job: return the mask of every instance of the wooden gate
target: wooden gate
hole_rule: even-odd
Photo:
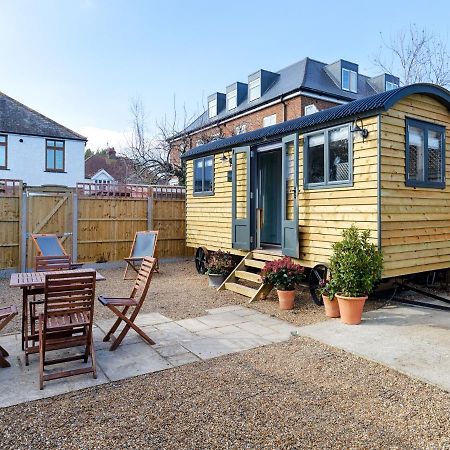
[[[27,218],[26,235],[27,240],[26,265],[27,268],[33,268],[36,252],[30,234],[55,234],[60,238],[62,243],[68,254],[72,254],[73,216],[73,200],[74,194],[73,189],[57,187],[33,188],[26,188],[26,194],[27,198],[26,205],[26,214]]]

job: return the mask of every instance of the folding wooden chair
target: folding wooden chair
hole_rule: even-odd
[[[7,307],[0,308],[0,331],[18,314],[16,306],[9,306]],[[9,353],[0,345],[0,367],[3,368],[10,367],[10,364],[5,358],[9,356]]]
[[[66,252],[61,242],[56,234],[31,234],[32,241],[35,245],[37,253],[37,257],[65,257],[69,256],[70,265],[70,269],[80,268],[83,265],[78,263],[72,264],[70,256]]]
[[[140,231],[135,233],[135,236],[130,253],[129,258],[124,258],[126,265],[124,276],[124,280],[133,278],[127,278],[128,270],[131,269],[138,273],[140,265],[145,257],[155,258],[156,262],[155,271],[158,272],[158,263],[155,255],[158,233],[158,231]]]
[[[47,274],[44,291],[44,313],[39,316],[40,389],[43,389],[45,381],[87,373],[93,373],[93,377],[97,378],[92,332],[96,275],[94,270],[80,272]],[[86,364],[91,356],[91,366],[70,370],[49,373],[45,373],[45,367],[49,365],[78,360],[82,359]],[[47,360],[46,353],[50,351],[84,346],[84,353],[51,360]]]
[[[35,272],[46,272],[62,270],[71,270],[71,260],[70,256],[66,255],[59,256],[36,256],[35,261]],[[36,322],[38,319],[38,315],[36,312],[36,306],[44,303],[44,299],[36,299],[36,294],[44,294],[44,289],[40,290],[36,290],[34,297],[29,303],[29,309],[31,333],[34,336],[36,332]]]
[[[156,258],[144,257],[133,288],[129,298],[110,298],[102,296],[98,298],[101,304],[108,307],[118,318],[106,335],[103,340],[105,342],[109,341],[111,336],[117,329],[122,321],[125,322],[125,326],[111,346],[110,351],[116,350],[128,332],[130,328],[137,332],[141,337],[151,345],[155,344],[134,322],[145,300],[150,284],[153,272],[156,265]],[[128,318],[126,315],[131,306],[135,308]],[[122,306],[122,311],[119,310]]]

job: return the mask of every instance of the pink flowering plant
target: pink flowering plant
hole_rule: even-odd
[[[207,274],[223,275],[227,275],[233,270],[234,266],[233,258],[229,252],[225,252],[221,250],[219,250],[210,254],[207,260],[206,266],[207,270]]]
[[[335,295],[336,291],[335,283],[333,283],[333,280],[327,279],[323,279],[319,281],[319,286],[317,290],[320,295],[328,297],[331,300],[333,300]]]
[[[304,267],[298,264],[293,263],[289,257],[285,257],[281,259],[266,262],[261,272],[261,276],[263,283],[275,286],[276,289],[283,291],[290,291],[295,290],[296,286],[304,280]]]

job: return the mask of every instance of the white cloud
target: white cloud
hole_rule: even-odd
[[[124,149],[127,141],[126,137],[129,133],[129,130],[125,130],[121,131],[99,128],[91,126],[82,126],[77,131],[88,139],[86,146],[86,148],[90,148],[92,150],[104,149],[108,146],[113,147],[118,151]]]

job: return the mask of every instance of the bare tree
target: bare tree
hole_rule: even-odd
[[[450,54],[447,47],[447,42],[439,35],[429,31],[424,28],[418,28],[416,24],[411,24],[409,28],[405,29],[390,37],[389,41],[385,40],[381,33],[382,44],[377,55],[374,59],[374,64],[379,68],[388,73],[393,74],[397,73],[400,77],[401,83],[405,85],[420,82],[428,82],[446,86],[450,86]]]

